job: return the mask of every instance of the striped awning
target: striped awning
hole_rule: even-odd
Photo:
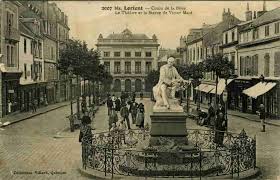
[[[264,94],[269,91],[275,86],[276,86],[276,83],[272,82],[260,82],[255,85],[247,89],[243,90],[243,93],[253,98],[257,98],[259,96]]]

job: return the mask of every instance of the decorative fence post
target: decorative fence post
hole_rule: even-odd
[[[108,149],[104,148],[105,152],[104,151],[105,155],[105,163],[104,161],[105,169],[105,177],[107,175],[107,171],[106,173],[107,167],[107,150]]]
[[[112,173],[111,178],[113,178],[114,170],[114,150],[112,147],[112,153],[111,151],[112,155],[111,159],[112,157],[111,162],[111,171]]]

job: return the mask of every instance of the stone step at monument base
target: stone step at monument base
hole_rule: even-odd
[[[131,175],[146,177],[151,177],[155,176],[159,177],[170,176],[182,176],[180,177],[188,176],[195,177],[204,176],[208,176],[214,174],[216,174],[222,172],[224,168],[221,166],[215,166],[207,168],[208,169],[202,168],[200,171],[199,164],[195,163],[196,164],[192,166],[192,168],[189,166],[188,170],[185,165],[180,166],[182,167],[177,166],[173,166],[173,168],[169,168],[172,166],[170,166],[167,168],[163,166],[152,167],[152,164],[149,164],[146,168],[136,167],[130,167],[125,165],[121,165],[118,169],[122,171]]]

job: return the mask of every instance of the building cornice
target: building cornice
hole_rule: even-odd
[[[239,43],[237,42],[239,41],[234,41],[226,44],[224,44],[220,46],[221,48],[225,48],[233,46]]]
[[[248,47],[261,45],[273,42],[278,41],[280,40],[280,36],[275,36],[277,37],[266,38],[268,39],[263,39],[255,41],[248,42],[244,43],[241,43],[236,46],[238,50],[239,49],[246,48]]]

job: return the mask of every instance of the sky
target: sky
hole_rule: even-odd
[[[224,7],[226,9],[230,8],[231,13],[241,20],[245,20],[245,13],[248,2],[251,11],[261,11],[263,6],[263,1],[192,1],[153,1],[155,2],[147,1],[83,1],[61,1],[57,2],[58,7],[68,15],[68,21],[70,28],[70,38],[80,39],[86,41],[91,48],[96,48],[95,44],[100,33],[105,37],[112,33],[121,33],[126,27],[134,33],[146,34],[150,39],[154,33],[157,37],[161,47],[174,49],[179,46],[179,40],[181,36],[186,36],[191,28],[197,28],[201,27],[203,23],[210,24],[215,24],[221,21]],[[141,6],[144,8],[159,7],[164,8],[167,6],[177,7],[175,6],[185,7],[188,11],[192,11],[191,15],[140,15],[116,15],[114,8],[115,6],[119,6],[123,8],[125,6]],[[280,1],[266,1],[266,6],[267,10],[271,10],[280,7]],[[114,7],[109,11],[102,10],[102,7]]]

